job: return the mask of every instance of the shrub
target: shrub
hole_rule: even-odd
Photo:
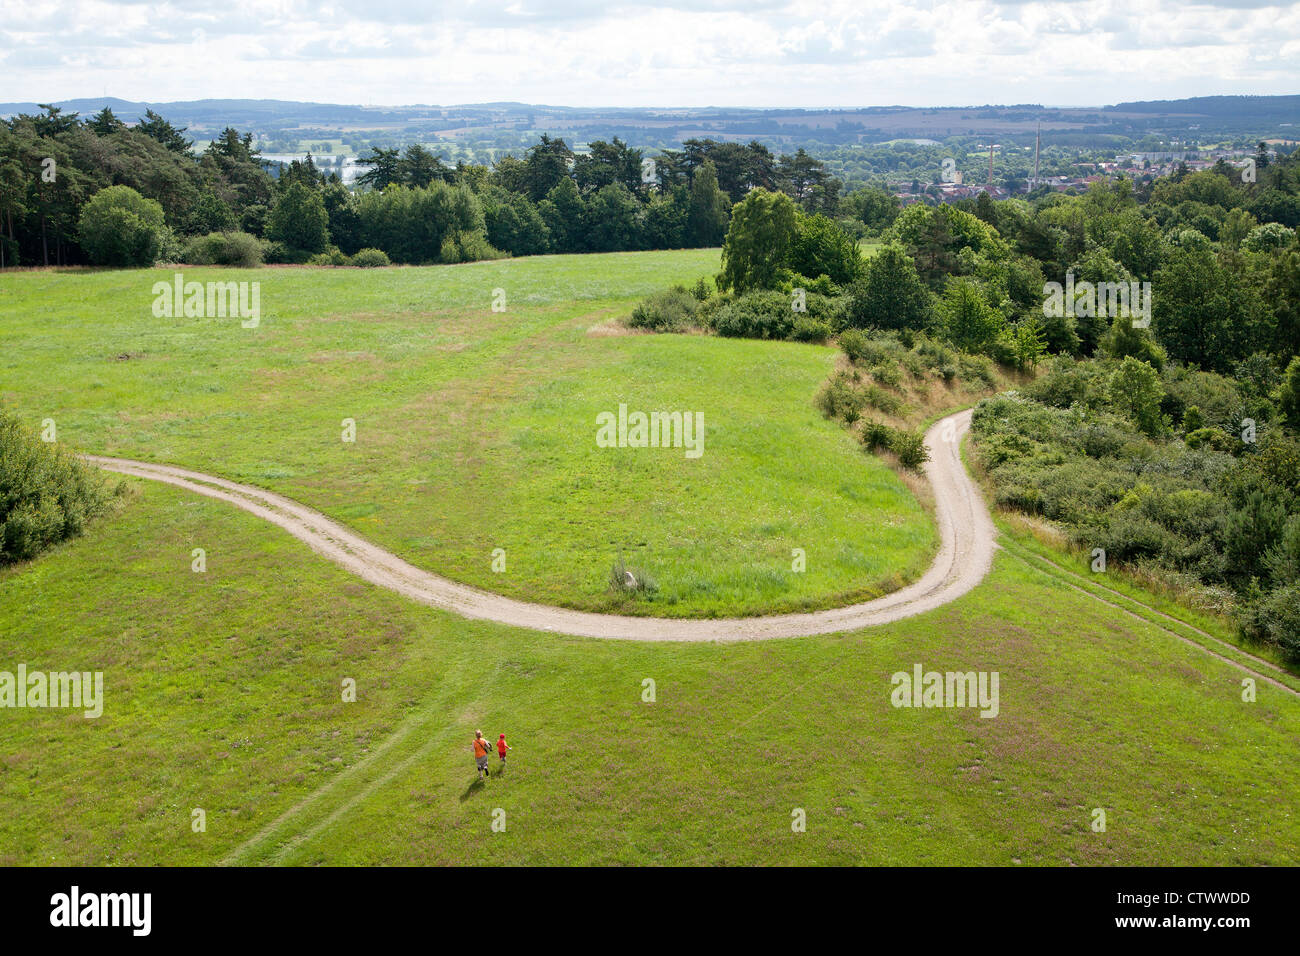
[[[1277,222],[1272,222],[1254,227],[1242,242],[1243,248],[1253,252],[1266,252],[1273,251],[1283,248],[1293,242],[1296,237],[1296,232]]]
[[[873,452],[883,447],[895,454],[903,467],[914,470],[930,458],[923,437],[920,433],[893,428],[884,423],[868,420],[863,425],[861,440],[866,449]]]
[[[887,360],[872,367],[871,374],[875,381],[892,388],[897,388],[901,383],[902,376],[899,367]]]
[[[31,558],[55,543],[80,534],[89,520],[105,510],[109,499],[100,475],[58,445],[43,441],[11,414],[0,412],[0,565]]]
[[[265,262],[273,264],[305,264],[313,255],[307,251],[287,246],[283,243],[273,241],[266,243],[264,256]]]
[[[185,244],[181,254],[183,262],[193,265],[214,265],[253,268],[262,265],[264,254],[264,242],[245,232],[214,232],[191,238]]]
[[[868,365],[875,366],[901,362],[905,352],[900,343],[892,338],[882,336],[872,337],[867,333],[854,329],[848,329],[840,334],[839,341],[841,348],[855,365]]]
[[[797,273],[811,277],[826,276],[835,283],[844,284],[853,281],[861,270],[862,262],[857,242],[840,228],[838,224],[821,214],[809,215],[799,212],[796,217],[794,238],[791,243],[787,265]]]
[[[130,267],[152,265],[159,255],[167,229],[162,206],[155,200],[145,198],[129,186],[117,185],[100,190],[83,206],[79,220],[79,239],[91,262],[97,265]]]
[[[856,329],[848,329],[840,333],[838,340],[839,346],[851,363],[855,365],[859,364],[866,359],[867,351],[870,346],[870,339],[866,334]]]
[[[351,257],[351,264],[356,267],[365,268],[386,267],[392,265],[388,256],[383,250],[375,248],[363,248]]]
[[[903,400],[898,396],[872,385],[867,388],[865,395],[865,400],[867,404],[887,414],[896,414],[903,406]]]
[[[1220,428],[1211,426],[1199,428],[1187,433],[1185,437],[1185,442],[1189,448],[1195,449],[1208,448],[1218,452],[1230,453],[1240,448],[1240,442],[1235,439]]]
[[[509,255],[494,248],[488,242],[485,235],[480,231],[454,231],[443,240],[440,249],[439,262],[446,264],[456,264],[468,262],[501,259]]]
[[[789,297],[780,292],[755,292],[743,295],[720,308],[712,317],[713,327],[721,336],[763,339],[787,339],[793,331],[795,315]]]
[[[993,387],[996,382],[992,363],[987,357],[967,354],[960,354],[958,358],[958,365],[961,379],[970,382],[978,382],[987,387]]]
[[[1253,638],[1274,644],[1280,648],[1292,662],[1300,662],[1300,585],[1292,583],[1257,596],[1242,608],[1239,618],[1243,631]]]
[[[870,451],[875,451],[883,447],[889,447],[891,436],[893,430],[886,424],[872,420],[867,420],[864,424],[861,437],[863,445]]]
[[[930,458],[922,435],[917,432],[911,432],[899,429],[893,429],[890,437],[889,448],[898,458],[900,463],[906,468],[914,470]]]
[[[645,329],[658,332],[681,332],[693,326],[700,301],[680,286],[651,295],[636,306],[626,323],[629,327]]]
[[[823,343],[829,339],[832,333],[830,325],[824,321],[805,315],[800,315],[795,320],[791,336],[794,341]]]
[[[1111,403],[1118,408],[1148,436],[1154,437],[1166,430],[1167,426],[1160,413],[1160,404],[1165,392],[1157,372],[1146,363],[1129,356],[1120,363],[1108,381],[1108,392]]]
[[[829,276],[822,274],[813,278],[800,274],[795,274],[791,280],[791,288],[802,288],[808,293],[828,297],[834,297],[838,295],[838,288],[833,280]]]
[[[838,419],[850,425],[858,420],[863,406],[863,398],[843,373],[837,373],[822,388],[816,396],[815,404],[827,418]]]
[[[949,282],[936,308],[940,323],[947,338],[957,347],[972,352],[982,351],[998,342],[1005,327],[1005,320],[1001,313],[990,307],[980,286],[968,279],[956,278]]]
[[[336,247],[332,246],[326,251],[312,256],[307,260],[307,265],[320,266],[341,267],[348,266],[350,262],[349,257]]]
[[[1048,370],[1023,389],[1024,394],[1035,401],[1058,408],[1068,408],[1074,404],[1088,408],[1097,407],[1105,401],[1105,384],[1100,375],[1100,367],[1095,363],[1077,362],[1066,356],[1058,356]]]

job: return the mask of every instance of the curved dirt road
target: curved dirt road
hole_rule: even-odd
[[[112,472],[163,482],[233,504],[286,530],[318,553],[368,581],[423,603],[467,617],[532,629],[585,637],[650,641],[731,641],[771,639],[838,632],[891,622],[941,606],[967,593],[981,581],[991,566],[994,549],[994,527],[982,497],[960,461],[960,441],[970,426],[970,410],[942,418],[924,436],[932,457],[924,469],[932,485],[942,545],[934,562],[920,579],[894,593],[861,604],[815,612],[727,619],[674,619],[598,614],[529,603],[459,584],[413,566],[317,512],[275,493],[176,467],[93,455],[82,456],[89,462]]]

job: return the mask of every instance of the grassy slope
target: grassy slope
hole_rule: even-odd
[[[7,274],[0,290],[0,399],[34,424],[54,417],[61,440],[88,451],[179,464],[271,488],[317,507],[420,566],[492,590],[553,604],[632,613],[715,615],[825,607],[873,597],[919,575],[938,545],[929,519],[900,480],[812,407],[812,398],[833,366],[835,351],[817,346],[610,333],[607,322],[647,292],[716,270],[716,249],[678,252],[546,257],[448,267],[376,270],[267,269],[254,271],[185,269],[186,279],[260,280],[263,317],[258,330],[243,330],[236,319],[157,319],[151,315],[152,285],[170,270],[90,273],[26,272]],[[641,410],[702,411],[707,426],[704,457],[691,461],[679,450],[596,448],[596,415],[624,403]],[[620,555],[658,581],[653,599],[624,600],[608,590],[609,567]],[[506,290],[507,314],[490,312],[494,288]],[[807,552],[807,571],[791,573],[791,549]],[[356,443],[340,441],[343,419],[356,421]],[[495,548],[506,550],[506,574],[490,569]]]
[[[964,599],[929,615],[851,635],[734,646],[639,645],[569,639],[464,621],[420,607],[349,577],[273,527],[225,505],[142,482],[126,510],[29,565],[0,571],[0,645],[10,649],[5,666],[103,668],[108,704],[98,722],[51,710],[4,711],[0,771],[0,863],[217,862],[286,810],[316,796],[238,860],[298,863],[1092,863],[1284,864],[1300,854],[1299,789],[1300,702],[1261,684],[1258,703],[1241,703],[1238,672],[1055,582],[1010,554],[1000,554],[989,582]],[[893,709],[888,676],[917,662],[934,669],[989,669],[1001,673],[1001,716],[987,721],[973,711]],[[467,745],[475,728],[508,732],[514,749],[508,777],[476,785]],[[206,576],[188,570],[194,543],[210,542]],[[360,702],[342,704],[338,684],[345,675],[358,680]],[[1108,808],[1107,833],[1089,830],[1093,807]],[[206,834],[189,830],[193,806],[209,814]],[[794,807],[807,810],[807,833],[789,830]],[[641,681],[657,680],[657,703],[641,703]],[[490,830],[495,808],[506,810],[506,832]]]

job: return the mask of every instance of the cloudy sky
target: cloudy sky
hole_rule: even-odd
[[[43,101],[105,95],[156,102],[215,97],[270,98],[363,104],[455,104],[506,100],[576,106],[772,106],[959,105],[1030,102],[1079,106],[1221,93],[1275,94],[1300,92],[1300,3],[1268,3],[1255,0],[1074,0],[1070,2],[811,0],[670,0],[664,4],[606,0],[183,0],[0,0],[0,101]]]

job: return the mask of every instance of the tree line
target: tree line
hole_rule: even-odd
[[[141,122],[128,126],[106,108],[87,120],[44,105],[39,112],[0,122],[0,266],[89,264],[123,266],[175,260],[250,266],[261,261],[343,263],[363,251],[381,250],[385,261],[418,264],[518,255],[717,246],[726,234],[731,206],[755,187],[781,191],[806,210],[878,221],[897,213],[888,200],[840,197],[840,183],[803,150],[777,157],[761,144],[694,139],[650,157],[618,139],[591,142],[583,153],[546,134],[520,157],[506,156],[493,165],[447,164],[424,145],[372,149],[358,161],[368,168],[352,189],[310,157],[280,167],[261,158],[251,135],[229,127],[197,153],[186,132],[150,110]]]
[[[1231,610],[1246,634],[1300,662],[1300,219],[1300,155],[1272,163],[1261,153],[1252,174],[1224,165],[1193,174],[1183,170],[1142,187],[1123,179],[1093,184],[1085,194],[906,206],[883,232],[884,246],[867,258],[838,222],[799,208],[787,194],[756,188],[734,207],[715,286],[667,290],[642,302],[627,321],[634,326],[659,331],[710,330],[720,335],[814,341],[836,338],[852,368],[838,370],[817,399],[825,414],[841,419],[871,449],[887,447],[907,466],[924,461],[921,437],[888,427],[870,413],[894,411],[903,400],[887,392],[905,374],[924,376],[930,368],[947,383],[963,375],[967,356],[1029,374],[1046,360],[1047,373],[1025,377],[1025,387],[982,404],[975,417],[977,451],[1000,504],[1059,522],[1077,545],[1143,574],[1156,573],[1215,609]],[[1121,300],[1101,293],[1104,289],[1135,291]]]

